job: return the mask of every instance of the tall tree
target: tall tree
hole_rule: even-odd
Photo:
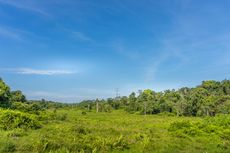
[[[132,92],[129,96],[128,101],[129,107],[126,109],[130,112],[138,111],[137,110],[137,105],[136,100],[137,100],[135,92]]]
[[[188,102],[187,110],[188,114],[195,116],[197,115],[197,113],[203,104],[205,104],[206,100],[206,97],[211,93],[207,92],[209,91],[201,87],[197,87],[197,88],[192,89],[190,96],[190,98]]]
[[[4,81],[0,78],[0,107],[6,107],[4,108],[9,107],[10,107],[10,90],[9,86],[6,85]]]

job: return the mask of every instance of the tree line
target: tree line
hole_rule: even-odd
[[[39,113],[39,111],[40,111],[51,108],[57,109],[58,108],[66,107],[70,107],[70,104],[60,103],[61,102],[46,101],[45,99],[39,100],[27,100],[26,96],[20,90],[12,91],[11,90],[9,86],[0,78],[0,108],[7,109],[12,109],[30,113]]]
[[[195,87],[194,88],[184,87],[177,90],[166,90],[162,92],[156,92],[152,90],[148,89],[141,91],[140,89],[137,93],[133,92],[128,96],[124,96],[120,97],[104,99],[100,100],[86,100],[79,103],[77,107],[88,110],[94,110],[108,112],[114,109],[123,109],[130,113],[150,114],[169,113],[174,114],[178,116],[214,116],[218,113],[229,114],[230,112],[230,80],[217,81],[211,80],[203,81],[202,84]]]
[[[193,88],[185,87],[181,88],[177,90],[167,90],[160,92],[156,92],[152,90],[148,89],[144,90],[139,90],[137,93],[133,92],[128,96],[117,97],[115,98],[88,100],[81,101],[80,103],[74,104],[70,104],[47,101],[43,99],[35,101],[27,100],[25,95],[19,90],[11,91],[9,86],[0,78],[0,108],[6,108],[15,109],[28,112],[34,112],[50,108],[73,107],[78,107],[78,108],[90,111],[94,110],[98,112],[109,112],[113,110],[122,109],[130,113],[149,114],[169,113],[173,115],[182,116],[214,116],[219,113],[226,114],[230,114],[230,80],[216,81],[212,80],[204,81],[199,85]]]

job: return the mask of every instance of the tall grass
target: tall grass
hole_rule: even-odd
[[[45,152],[50,153],[73,153],[77,152],[86,153],[96,152],[100,153],[111,152],[122,152],[139,153],[141,152],[150,153],[154,152],[159,153],[194,153],[213,152],[226,153],[230,152],[229,127],[229,115],[219,116],[212,118],[184,117],[180,117],[165,115],[149,115],[129,114],[121,110],[114,111],[110,113],[105,113],[87,112],[83,114],[81,110],[73,109],[66,109],[62,108],[55,111],[51,110],[41,113],[38,119],[42,126],[40,129],[33,129],[29,128],[26,130],[20,128],[4,130],[0,131],[0,152],[41,153]]]

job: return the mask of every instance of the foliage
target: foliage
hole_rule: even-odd
[[[170,124],[169,131],[175,133],[173,134],[178,134],[180,135],[182,133],[191,136],[204,135],[208,136],[206,135],[214,134],[218,136],[226,139],[229,135],[230,123],[230,116],[228,115],[219,115],[214,118],[208,117],[202,120],[202,122],[192,122],[184,120],[185,121],[177,121]]]
[[[8,141],[6,142],[5,142],[1,144],[0,145],[0,152],[3,153],[9,153],[17,151],[16,150],[16,145],[13,143]]]
[[[48,118],[49,122],[45,123],[46,118],[40,118],[41,122],[44,122],[43,127],[37,130],[30,129],[26,130],[19,128],[0,132],[0,151],[4,149],[4,152],[24,152],[26,153],[41,152],[47,153],[58,152],[93,152],[97,153],[114,152],[147,152],[145,153],[157,152],[161,153],[168,152],[184,152],[191,153],[196,152],[198,153],[205,152],[228,153],[230,148],[229,131],[229,115],[218,115],[215,117],[207,117],[203,118],[195,117],[180,117],[163,115],[148,115],[144,116],[135,114],[130,114],[121,110],[116,110],[110,113],[104,112],[97,113],[93,111],[89,112],[85,115],[82,115],[82,111],[75,108],[69,109],[64,108],[54,111],[53,109],[44,111],[38,115],[41,116],[47,114],[50,118],[50,114],[56,113],[59,114],[67,114],[68,118],[67,120],[55,120]]]
[[[23,95],[22,91],[18,90],[16,91],[12,91],[11,94],[11,101],[16,102],[26,102],[27,100],[26,101],[26,97],[27,96]]]
[[[160,153],[169,152],[185,152],[189,153],[198,152],[205,152],[228,153],[230,149],[230,81],[226,80],[220,82],[216,81],[203,81],[202,84],[194,88],[189,88],[185,87],[177,90],[167,90],[163,92],[156,92],[149,89],[135,93],[134,92],[127,96],[97,100],[87,100],[77,104],[66,104],[43,100],[33,101],[28,101],[21,91],[11,92],[9,87],[0,79],[0,107],[5,107],[0,110],[0,152],[23,152],[27,153],[36,152],[59,153],[64,152],[70,153],[75,152],[98,152],[102,153],[109,152],[156,152]],[[98,112],[95,111],[98,107]],[[145,116],[139,115],[144,114]]]
[[[6,85],[4,81],[0,78],[0,107],[2,107],[6,108],[10,106],[10,100],[9,102],[10,98],[10,90],[9,86]]]
[[[194,88],[183,87],[183,88],[176,90],[166,90],[163,92],[157,92],[147,89],[143,91],[139,90],[137,94],[133,91],[127,98],[126,96],[113,98],[110,98],[106,100],[96,100],[99,104],[99,112],[107,112],[107,109],[103,108],[108,108],[116,110],[117,109],[124,109],[129,113],[152,114],[156,114],[166,112],[180,116],[214,116],[219,113],[228,114],[230,113],[230,80],[217,81],[209,80],[207,81],[203,81],[202,84]],[[87,101],[84,101],[78,104],[79,109],[96,110],[96,105],[95,100],[91,100]]]
[[[9,130],[17,128],[30,129],[37,129],[41,127],[40,123],[39,123],[35,117],[35,116],[17,111],[7,110],[0,110],[0,128],[4,130]]]

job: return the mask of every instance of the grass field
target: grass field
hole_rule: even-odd
[[[210,132],[211,133],[195,134],[186,134],[175,132],[171,132],[169,129],[171,123],[176,122],[190,121],[192,123],[201,122],[205,119],[196,117],[179,117],[163,115],[149,115],[129,114],[121,110],[105,113],[87,112],[84,114],[81,110],[73,109],[62,109],[55,111],[56,117],[52,119],[41,119],[42,128],[35,130],[27,130],[17,129],[0,132],[0,148],[1,152],[16,152],[20,153],[43,152],[55,153],[82,152],[112,152],[149,153],[197,153],[230,153],[230,141],[228,135],[224,138],[217,134]],[[53,109],[49,111],[53,114]]]

